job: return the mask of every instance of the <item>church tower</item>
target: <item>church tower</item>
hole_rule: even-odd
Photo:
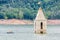
[[[34,21],[34,32],[40,34],[41,33],[42,34],[46,33],[47,21],[45,17],[41,8],[39,8],[36,18]]]

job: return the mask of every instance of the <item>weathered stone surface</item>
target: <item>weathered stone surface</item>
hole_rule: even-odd
[[[34,29],[35,33],[41,34],[39,33],[43,34],[46,33],[47,21],[45,17],[41,8],[39,8],[38,13],[35,20],[34,21]]]

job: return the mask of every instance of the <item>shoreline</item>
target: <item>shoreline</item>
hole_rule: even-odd
[[[6,19],[1,19],[0,22],[0,24],[11,24],[15,25],[19,24],[23,25],[28,24],[33,24],[33,21],[29,20],[22,20],[14,19],[10,19],[4,20]]]
[[[4,20],[6,19],[2,20],[0,20],[0,24],[7,24],[18,25],[24,25],[29,24],[30,25],[34,23],[34,21],[28,20],[24,20],[12,19]],[[60,25],[60,20],[47,20],[47,24],[50,25]]]

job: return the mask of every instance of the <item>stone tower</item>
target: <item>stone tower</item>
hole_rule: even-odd
[[[34,21],[34,32],[40,34],[41,33],[42,34],[46,33],[46,31],[47,21],[45,17],[41,8],[39,8],[36,18]]]

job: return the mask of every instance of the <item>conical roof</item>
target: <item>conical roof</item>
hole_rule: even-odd
[[[35,20],[46,20],[42,10],[43,9],[39,8],[38,13]]]

